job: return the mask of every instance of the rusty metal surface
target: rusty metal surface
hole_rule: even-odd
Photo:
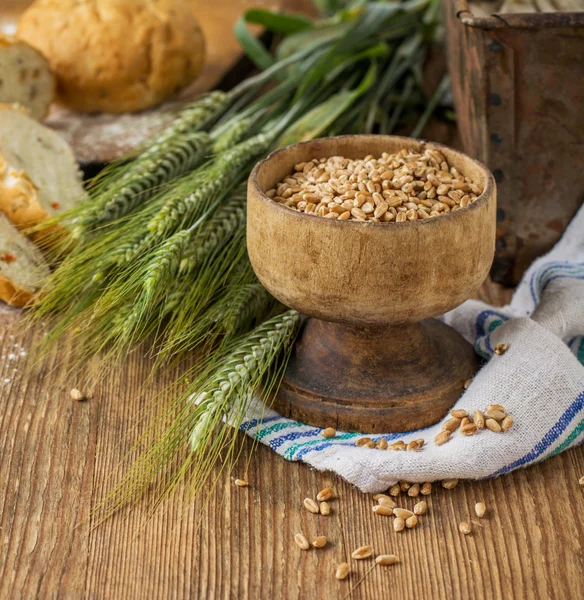
[[[492,274],[495,280],[509,284],[516,283],[531,261],[553,246],[584,200],[584,13],[517,14],[474,17],[465,0],[444,0],[447,31],[448,59],[462,144],[465,152],[487,164],[498,182],[498,211],[497,252]]]

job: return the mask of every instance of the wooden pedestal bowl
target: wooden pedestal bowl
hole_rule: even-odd
[[[250,260],[259,280],[281,302],[310,317],[305,321],[273,406],[283,415],[315,426],[365,432],[395,432],[421,428],[439,421],[462,394],[465,381],[474,375],[479,363],[472,346],[450,327],[432,318],[453,309],[471,296],[486,278],[494,256],[496,215],[496,192],[493,177],[483,165],[448,147],[395,136],[361,135],[320,139],[276,151],[254,168],[248,184],[247,241]],[[276,186],[299,162],[336,155],[352,158],[396,152],[403,148],[421,151],[425,146],[438,149],[451,164],[485,190],[476,201],[463,209],[435,218],[399,223],[377,223],[330,220],[294,211],[268,198],[264,192]]]

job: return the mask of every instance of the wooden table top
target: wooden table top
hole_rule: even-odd
[[[0,362],[0,599],[40,598],[117,600],[153,598],[313,599],[446,598],[584,598],[584,489],[577,484],[584,471],[584,451],[582,447],[564,453],[539,465],[492,480],[462,483],[452,491],[436,488],[428,499],[429,509],[417,529],[395,534],[390,520],[372,514],[373,499],[332,474],[314,471],[303,464],[286,462],[262,445],[253,452],[249,441],[233,475],[240,476],[247,470],[250,488],[237,488],[228,474],[223,473],[205,511],[201,500],[188,503],[186,485],[148,520],[148,498],[119,513],[95,529],[90,529],[89,510],[108,487],[107,478],[138,437],[136,421],[150,400],[177,376],[177,371],[163,371],[154,385],[144,387],[149,361],[135,353],[102,383],[88,402],[72,402],[68,391],[75,384],[65,377],[72,349],[65,343],[59,348],[60,362],[52,355],[36,373],[19,353],[30,350],[38,333],[24,333],[19,311],[4,309],[0,316],[0,340],[4,357]],[[372,568],[372,561],[352,561],[353,574],[343,583],[334,579],[335,566],[362,544],[372,544],[377,552],[397,553],[399,565]],[[302,499],[328,486],[336,488],[332,517],[314,516],[302,508]],[[325,549],[301,552],[293,541],[294,534],[301,531],[310,536],[325,534],[330,542]],[[473,519],[474,532],[466,537],[458,533],[458,522]],[[480,522],[472,513],[475,502],[484,501],[489,511]],[[497,287],[482,290],[492,302],[503,297]],[[411,508],[414,499],[404,498],[402,504]],[[99,361],[90,367],[99,371]]]

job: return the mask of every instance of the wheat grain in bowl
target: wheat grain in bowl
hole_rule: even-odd
[[[351,159],[340,156],[316,159],[296,164],[292,172],[266,194],[275,201],[296,211],[339,221],[402,222],[437,217],[463,208],[474,202],[482,194],[482,189],[470,179],[449,164],[444,156],[436,149],[426,147],[422,153],[404,149],[394,154],[383,153],[379,158],[369,155],[361,159]]]

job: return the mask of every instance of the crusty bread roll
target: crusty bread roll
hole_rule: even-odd
[[[66,105],[76,110],[86,112],[131,112],[154,106],[192,82],[201,70],[204,58],[204,39],[198,23],[187,2],[179,0],[37,0],[20,18],[17,36],[43,52],[57,77],[59,99]]]
[[[0,34],[0,103],[10,104],[15,103],[26,108],[34,119],[43,119],[48,113],[49,108],[55,94],[55,78],[45,57],[38,51],[25,42],[6,37]]]
[[[49,217],[55,216],[68,209],[87,195],[82,183],[82,177],[70,146],[54,131],[32,119],[21,111],[6,105],[0,105],[0,208],[17,227],[22,229],[35,224]]]
[[[0,299],[14,306],[21,307],[31,303],[42,282],[49,274],[49,268],[41,253],[35,245],[18,231],[2,213],[0,213]]]

